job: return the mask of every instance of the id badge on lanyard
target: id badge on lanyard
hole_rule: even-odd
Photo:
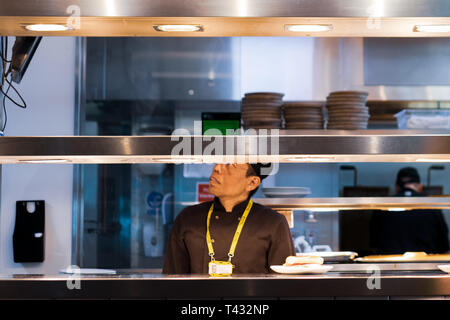
[[[209,255],[212,258],[208,265],[208,272],[211,276],[215,277],[228,276],[232,274],[234,266],[231,262],[231,260],[234,254],[238,240],[247,217],[249,213],[252,206],[252,199],[250,199],[246,208],[240,220],[239,224],[237,228],[228,254],[230,260],[226,261],[216,261],[214,258],[214,250],[212,244],[209,228],[211,215],[213,211],[214,204],[212,204],[208,213],[207,222],[207,229],[206,238],[208,247]]]
[[[215,261],[210,261],[208,265],[208,272],[211,276],[215,277],[219,277],[228,276],[232,274],[233,270],[234,267],[232,263],[227,261],[219,261],[213,260]]]

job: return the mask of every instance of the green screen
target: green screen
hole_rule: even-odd
[[[226,131],[227,129],[231,129],[235,130],[240,128],[240,121],[238,120],[203,120],[203,135],[209,129],[217,129],[221,131],[222,135],[226,135]]]

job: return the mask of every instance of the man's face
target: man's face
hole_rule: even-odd
[[[260,181],[259,177],[253,176],[247,177],[248,164],[244,163],[245,164],[216,164],[213,169],[212,173],[209,180],[209,192],[218,197],[240,197],[244,194],[247,194],[252,190],[259,186]]]

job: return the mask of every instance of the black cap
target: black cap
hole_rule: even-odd
[[[256,176],[260,177],[261,180],[265,179],[266,177],[270,175],[270,172],[269,174],[263,174],[260,172],[262,171],[265,173],[266,173],[266,170],[263,170],[261,169],[267,168],[271,168],[272,164],[270,163],[250,163],[249,165],[252,167],[256,175]]]
[[[415,168],[411,167],[407,167],[403,168],[398,172],[397,177],[396,184],[401,187],[408,183],[420,183],[420,177],[417,170]]]

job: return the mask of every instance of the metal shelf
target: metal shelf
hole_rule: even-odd
[[[171,163],[212,163],[233,161],[252,162],[283,162],[288,163],[339,162],[450,162],[450,131],[370,130],[358,130],[352,131],[334,130],[296,131],[279,130],[279,132],[267,131],[263,134],[255,135],[215,136],[188,135],[184,136],[59,136],[0,137],[0,163]]]
[[[318,212],[323,211],[327,212],[331,211],[346,210],[377,210],[400,211],[419,209],[450,209],[450,197],[340,197],[338,198],[257,198],[253,199],[255,203],[258,203],[276,210],[305,210]]]

